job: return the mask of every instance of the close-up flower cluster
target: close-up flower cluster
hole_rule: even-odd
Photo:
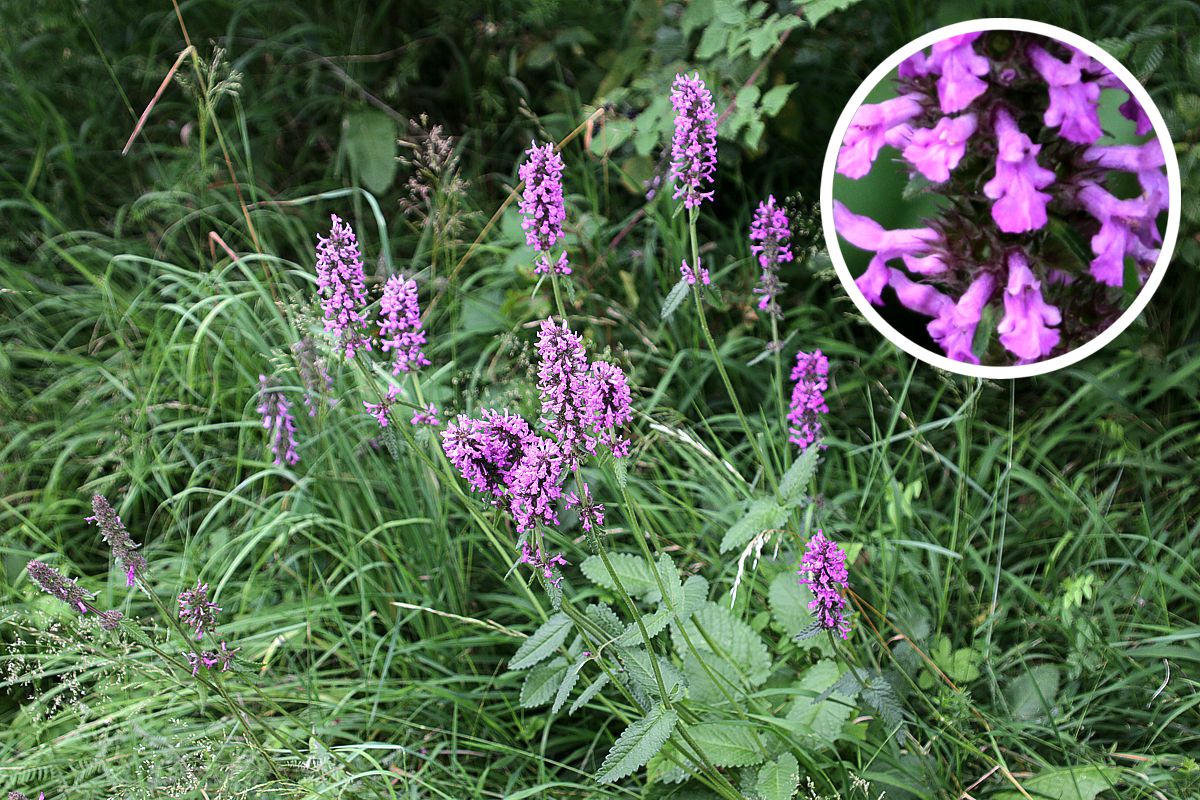
[[[871,257],[854,282],[859,293],[913,340],[959,362],[1000,366],[1034,363],[1068,352],[1096,337],[1120,316],[1157,262],[1169,197],[1163,150],[1135,94],[1102,63],[1067,43],[1020,31],[995,30],[952,36],[906,58],[885,85],[895,96],[857,108],[837,152],[833,218],[838,237]],[[854,206],[881,205],[875,171],[902,170],[909,184],[887,213],[910,224],[888,228]]]

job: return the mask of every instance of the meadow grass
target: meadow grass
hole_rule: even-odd
[[[356,225],[372,280],[401,269],[421,276],[431,362],[421,382],[444,415],[528,403],[535,323],[555,310],[548,285],[536,286],[512,208],[473,248],[470,244],[515,185],[516,164],[531,135],[562,139],[588,117],[577,88],[599,82],[592,74],[530,90],[545,73],[504,66],[509,39],[487,54],[462,50],[465,39],[432,10],[389,45],[378,30],[406,13],[394,4],[322,15],[281,5],[241,13],[216,3],[138,11],[66,6],[16,18],[5,49],[0,264],[0,537],[6,580],[0,599],[0,784],[46,797],[708,797],[695,784],[649,784],[640,775],[603,787],[592,778],[620,731],[644,713],[630,697],[606,691],[573,715],[520,707],[522,674],[506,670],[519,645],[555,611],[542,586],[518,569],[511,525],[438,469],[436,434],[420,429],[393,448],[361,406],[378,390],[349,365],[330,359],[337,405],[300,418],[301,465],[273,466],[255,407],[260,372],[299,392],[290,346],[316,326],[312,245],[333,211]],[[1178,259],[1144,318],[1099,355],[1049,376],[1006,383],[945,375],[900,353],[857,317],[820,252],[787,270],[784,370],[795,350],[822,349],[832,362],[827,438],[810,496],[742,577],[731,611],[769,642],[773,670],[738,717],[774,747],[790,750],[822,796],[863,797],[857,778],[890,798],[941,797],[1179,798],[1200,796],[1200,571],[1194,551],[1200,544],[1200,310],[1194,300],[1195,262]],[[585,471],[594,493],[610,505],[607,545],[612,553],[641,553],[635,537],[709,583],[709,599],[728,605],[739,559],[717,544],[769,482],[754,449],[781,474],[793,460],[770,358],[750,366],[772,335],[748,298],[757,273],[744,236],[758,195],[795,188],[749,160],[719,209],[699,221],[722,298],[707,312],[719,353],[757,440],[747,440],[689,303],[664,322],[659,311],[689,247],[686,220],[665,197],[644,205],[615,157],[594,154],[579,137],[564,149],[576,272],[566,308],[573,327],[628,372],[635,391],[634,449],[625,486],[605,461]],[[770,723],[795,699],[794,680],[830,649],[796,642],[771,616],[772,581],[795,570],[805,541],[817,526],[853,549],[854,665],[893,673],[905,723],[901,735],[860,703],[836,742],[820,742]],[[86,517],[94,491],[109,496],[150,562],[148,585],[165,600],[202,579],[224,606],[223,632],[241,647],[238,671],[217,685],[195,680],[155,652],[167,630],[109,637],[35,589],[23,575],[26,560],[43,557],[133,619],[155,613],[146,593],[128,588]],[[348,109],[385,106],[402,120],[454,100],[465,195],[437,196],[463,231],[439,237],[398,210],[401,182],[380,198],[359,188],[338,131]],[[570,562],[563,585],[577,604],[621,601],[579,574],[589,543],[569,527],[548,535]],[[119,150],[182,43],[182,18],[198,51],[167,90],[126,158]],[[856,19],[795,33],[802,55],[854,40]],[[896,15],[893,47],[922,10],[864,3],[873,17]],[[640,35],[641,5],[595,41]],[[462,69],[430,72],[434,40]],[[227,50],[227,66],[209,69],[213,38]],[[547,35],[571,68],[587,60]],[[251,726],[282,776],[248,743]],[[817,160],[826,135],[814,132],[805,154]],[[401,48],[380,62],[345,58]],[[1124,31],[1111,3],[1108,36]]]

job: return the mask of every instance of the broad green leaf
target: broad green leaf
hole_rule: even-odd
[[[695,52],[696,59],[702,61],[708,61],[725,49],[730,29],[727,25],[714,21],[705,28]]]
[[[654,756],[647,764],[647,778],[649,782],[667,784],[676,784],[683,783],[693,775],[689,770],[673,761],[669,756],[672,751],[664,749]]]
[[[688,640],[699,651],[715,652],[729,662],[734,669],[750,686],[758,686],[770,675],[772,668],[770,654],[760,636],[747,624],[733,615],[724,604],[705,602],[682,626],[672,624],[671,635],[676,652],[682,656],[690,651]],[[697,624],[707,633],[707,638],[700,633]],[[683,635],[685,631],[687,635],[686,641]]]
[[[543,705],[551,701],[556,695],[558,689],[566,675],[567,669],[566,659],[559,657],[547,663],[537,666],[528,673],[521,690],[520,699],[520,705],[525,708],[531,708]]]
[[[614,610],[605,604],[595,603],[589,605],[585,610],[585,614],[611,637],[619,636],[624,629],[624,625]]]
[[[708,583],[706,579],[697,575],[690,576],[685,584],[680,585],[677,574],[663,580],[668,587],[668,592],[671,596],[671,607],[663,602],[657,611],[641,618],[647,634],[651,638],[657,635],[673,621],[685,620],[706,601],[708,590]],[[630,623],[620,637],[616,638],[616,644],[624,646],[635,646],[643,643],[642,632],[636,623]],[[668,561],[669,568],[674,572],[674,566]],[[664,565],[660,561],[660,568]]]
[[[343,139],[349,163],[367,189],[377,195],[386,192],[393,180],[397,169],[396,155],[397,145],[397,133],[395,123],[387,114],[375,109],[365,109],[349,113],[343,122]]]
[[[629,139],[634,129],[634,124],[632,120],[624,119],[613,119],[606,122],[602,128],[592,138],[589,149],[594,155],[599,157],[616,150],[619,146]]]
[[[741,690],[742,682],[732,664],[717,654],[698,648],[695,654],[689,652],[682,656],[682,667],[688,686],[688,696],[693,701],[708,705],[720,705],[728,702],[727,697],[736,699],[745,693]]]
[[[1061,673],[1060,667],[1050,664],[1042,664],[1034,667],[1027,672],[1017,677],[1009,686],[1006,693],[1014,718],[1022,720],[1031,720],[1044,716],[1047,708],[1053,707],[1059,689]]]
[[[592,683],[584,689],[572,704],[568,710],[568,714],[572,715],[578,710],[584,706],[600,692],[608,683],[609,679],[607,674],[601,673]]]
[[[762,766],[759,771],[755,785],[756,790],[762,800],[792,800],[799,786],[800,777],[798,761],[791,753],[785,753],[777,759]]]
[[[814,26],[831,13],[844,10],[857,3],[860,0],[811,0],[803,4],[802,9],[807,20]]]
[[[775,626],[793,638],[812,625],[814,618],[808,607],[813,598],[810,590],[799,582],[798,576],[792,572],[778,574],[772,581],[768,591],[768,601]],[[831,646],[827,636],[821,635],[805,639],[796,644],[803,649],[815,649],[823,655],[832,655]]]
[[[564,642],[571,629],[571,622],[565,614],[560,613],[552,616],[520,646],[509,663],[509,670],[520,670],[529,668],[550,657]]]
[[[650,698],[662,700],[657,678],[650,660],[651,657],[643,647],[620,650],[627,674],[634,688]],[[686,683],[682,672],[670,662],[660,656],[655,656],[666,693],[671,701],[682,699],[686,690]]]
[[[687,731],[711,764],[720,767],[748,766],[762,763],[766,757],[764,750],[755,737],[754,728],[749,724],[738,722],[706,722],[688,726]]]
[[[817,702],[813,701],[838,681],[841,672],[833,660],[823,659],[807,669],[794,686],[798,695],[787,715],[787,719],[794,734],[801,736],[811,749],[818,750],[831,746],[840,736],[843,728],[853,710],[846,697],[836,694]]]
[[[765,530],[778,529],[786,522],[788,515],[787,509],[780,507],[772,498],[761,498],[752,502],[743,516],[726,531],[719,548],[722,553],[743,547],[755,536]]]
[[[665,320],[671,317],[681,305],[689,294],[690,286],[684,278],[680,278],[679,282],[673,287],[664,300],[661,312],[661,318]]]
[[[580,672],[583,667],[589,659],[589,657],[580,655],[569,667],[557,691],[551,711],[556,714],[562,708],[578,680]]]
[[[677,724],[678,716],[674,710],[659,704],[651,709],[646,716],[630,725],[620,736],[609,751],[596,777],[598,783],[612,783],[632,774],[648,762],[666,743]]]
[[[791,92],[795,88],[795,84],[782,84],[771,87],[763,96],[760,103],[763,115],[769,117],[774,117],[782,110]],[[805,453],[816,448],[806,448]]]
[[[648,602],[656,602],[661,596],[652,566],[640,555],[612,553],[608,557],[613,569],[625,590],[632,596],[640,596]],[[580,567],[585,576],[595,584],[611,591],[616,591],[616,586],[599,555],[593,555],[581,562]]]
[[[1094,800],[1101,793],[1112,788],[1120,779],[1120,770],[1114,767],[1090,765],[1085,767],[1063,768],[1044,771],[1031,778],[1022,780],[1022,786],[1034,799],[1059,800]],[[1022,794],[1014,790],[1002,792],[995,796],[995,800],[1023,800]]]
[[[798,505],[806,499],[806,490],[816,470],[820,448],[816,446],[810,446],[804,450],[788,469],[780,480],[779,491],[784,502],[789,505]]]

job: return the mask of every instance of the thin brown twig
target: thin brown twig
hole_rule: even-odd
[[[146,123],[151,112],[185,58],[195,49],[189,43],[186,48],[179,53],[176,60],[167,73],[136,123],[135,127],[121,151],[122,156],[127,155],[135,139]]]

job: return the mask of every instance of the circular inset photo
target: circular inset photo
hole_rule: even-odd
[[[918,358],[951,371],[983,377],[1022,377],[1058,369],[1097,351],[1124,330],[1147,304],[1168,263],[1179,225],[1180,183],[1178,167],[1164,123],[1147,92],[1119,62],[1095,44],[1053,26],[1017,19],[985,19],[942,28],[904,47],[873,72],[843,111],[827,153],[822,182],[823,223],[831,257],[848,293],[865,316],[895,344]]]

